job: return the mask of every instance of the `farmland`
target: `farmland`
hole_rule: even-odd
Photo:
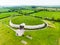
[[[54,20],[57,20],[60,19],[60,12],[59,11],[38,11],[38,12],[34,12],[35,10],[31,10],[31,9],[29,9],[27,10],[25,9],[23,10],[22,8],[21,10],[13,11],[12,12],[5,12],[5,10],[4,11],[5,13],[2,12],[2,13],[0,13],[0,45],[24,45],[21,43],[21,40],[24,40],[27,41],[27,45],[60,45],[59,43],[60,43],[59,39],[60,39],[60,22],[59,21],[54,21],[52,20],[52,21],[46,19],[48,21],[51,23],[51,25],[53,26],[54,24],[55,28],[52,28],[52,27],[47,27],[43,29],[36,29],[37,31],[25,31],[24,35],[25,35],[24,37],[22,36],[22,37],[20,37],[15,35],[15,32],[11,29],[11,27],[8,27],[9,26],[9,22],[11,19],[14,24],[26,23],[27,25],[38,25],[38,24],[42,24],[43,22],[42,20],[45,20],[46,17],[51,18],[52,19],[53,18]],[[25,36],[27,35],[31,35],[33,39],[32,40],[26,38]],[[27,14],[26,16],[25,14]],[[37,18],[40,17],[40,18]],[[21,13],[21,12],[23,12]],[[16,15],[18,15],[16,16]],[[36,16],[38,16],[36,17]],[[29,13],[29,14],[28,14]],[[7,25],[8,25],[8,26]]]

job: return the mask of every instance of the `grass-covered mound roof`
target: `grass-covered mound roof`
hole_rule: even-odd
[[[44,22],[39,18],[37,18],[29,16],[16,16],[12,18],[12,22],[16,24],[19,24],[24,23],[28,25],[35,25],[42,24]]]

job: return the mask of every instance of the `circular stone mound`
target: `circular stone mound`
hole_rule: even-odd
[[[19,24],[24,23],[27,25],[35,25],[42,24],[44,22],[39,18],[37,18],[29,16],[16,16],[12,18],[12,22],[15,24]]]

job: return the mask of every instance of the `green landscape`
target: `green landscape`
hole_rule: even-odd
[[[25,45],[60,45],[60,7],[51,7],[37,6],[21,6],[23,7],[19,6],[15,6],[17,7],[4,7],[0,8],[0,45],[23,45],[25,44],[21,43],[21,40],[24,40],[28,43]],[[24,32],[24,36],[16,36],[14,31],[11,29],[15,29],[16,31],[16,28],[12,28],[9,24],[10,19],[14,24],[18,24],[25,23],[27,25],[38,25],[44,23],[43,20],[47,22],[49,24],[47,25],[51,25],[49,26],[48,26],[42,29],[37,29],[30,31],[32,30],[26,29],[24,30],[29,30]],[[28,39],[27,37],[26,39],[26,35],[31,35],[32,36],[32,40]]]

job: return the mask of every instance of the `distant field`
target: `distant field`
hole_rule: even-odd
[[[26,13],[35,12],[33,10],[20,10],[24,13]]]
[[[32,40],[26,39],[28,38],[21,36],[23,37],[18,37],[16,36],[14,31],[11,31],[13,30],[9,28],[12,28],[5,25],[9,25],[9,23],[10,19],[12,19],[12,22],[16,24],[25,23],[31,25],[35,25],[43,23],[42,21],[43,20],[39,18],[35,18],[34,16],[39,16],[44,18],[45,17],[49,17],[50,18],[54,17],[55,19],[60,18],[60,13],[58,12],[54,12],[40,11],[42,12],[39,12],[35,13],[29,15],[31,16],[16,16],[12,18],[5,18],[1,19],[0,20],[0,45],[23,45],[21,42],[21,40],[23,40],[27,41],[28,44],[26,45],[59,45],[59,40],[58,40],[60,37],[60,22],[55,22],[53,23],[52,21],[48,21],[53,24],[54,24],[56,28],[47,27],[43,29],[39,29],[39,31],[37,28],[37,31],[25,31],[25,35],[24,33],[25,37],[27,35],[31,35],[33,39]],[[10,15],[19,14],[15,12],[10,12],[8,13],[4,13],[0,14],[0,18],[5,17],[9,15],[12,16]],[[23,12],[24,12],[24,11],[23,10]],[[26,10],[26,12],[27,12],[27,11]],[[28,12],[29,12],[29,11],[28,10]],[[21,13],[21,15],[22,15],[22,14]],[[32,17],[32,16],[33,16],[34,17]]]
[[[2,13],[0,14],[0,18],[3,18],[14,15],[18,15],[18,13],[16,12],[9,12],[7,13]]]
[[[49,11],[51,12],[45,11],[40,11],[42,12],[38,12],[30,15],[33,16],[39,16],[45,18],[46,17],[50,18],[54,17],[55,19],[60,18],[60,12],[53,12]]]
[[[8,11],[9,9],[4,8],[0,8],[0,12]]]

